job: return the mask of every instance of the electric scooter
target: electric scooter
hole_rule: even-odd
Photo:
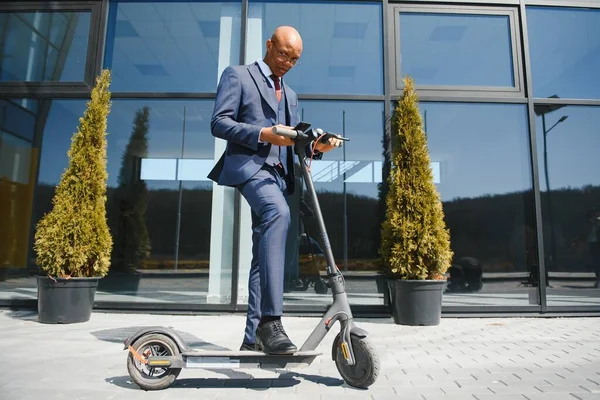
[[[345,141],[349,139],[318,129],[310,129],[310,124],[302,122],[293,129],[273,127],[274,133],[291,138],[295,143],[294,150],[300,159],[302,173],[313,208],[327,263],[327,284],[332,290],[333,302],[311,334],[296,353],[288,355],[274,355],[251,351],[208,351],[191,349],[185,342],[172,328],[158,326],[143,328],[125,340],[123,349],[128,350],[127,367],[130,377],[143,390],[156,390],[168,388],[175,380],[183,368],[216,369],[230,369],[245,368],[275,370],[308,367],[321,353],[314,351],[337,321],[340,325],[340,330],[333,343],[331,355],[341,376],[347,384],[359,388],[367,388],[375,382],[379,374],[380,364],[377,354],[367,338],[368,333],[355,325],[345,289],[345,279],[335,263],[313,181],[307,163],[306,146],[313,141],[327,141],[331,136]]]

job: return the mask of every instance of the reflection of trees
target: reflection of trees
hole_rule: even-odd
[[[212,189],[207,184],[207,187],[183,188],[181,194],[181,219],[179,243],[178,269],[208,267],[210,244],[212,197]],[[180,194],[179,190],[160,189],[148,191],[148,205],[147,218],[148,228],[153,245],[152,249],[153,257],[166,268],[174,268],[175,242],[175,237],[177,229],[177,211]]]
[[[116,207],[116,214],[114,218],[115,226],[113,232],[114,239],[113,258],[115,262],[114,267],[135,271],[149,254],[151,246],[146,223],[147,199],[148,189],[145,181],[140,179],[140,171],[141,159],[147,157],[148,150],[149,108],[146,106],[136,112],[133,124],[133,128],[129,141],[123,154],[118,179],[118,184],[114,196],[114,200]]]
[[[375,257],[378,257],[379,246],[381,242],[381,228],[386,216],[386,202],[387,194],[389,189],[387,180],[389,176],[392,163],[391,142],[391,133],[397,129],[395,126],[395,120],[390,114],[390,117],[386,119],[384,113],[384,127],[382,139],[383,156],[382,173],[382,181],[378,185],[378,200],[376,220],[377,223],[373,230],[374,234],[373,233],[376,249]]]
[[[550,193],[542,193],[544,240],[544,247],[547,266],[551,257],[554,253],[556,261],[549,269],[553,272],[563,271],[574,272],[586,272],[586,253],[581,251],[580,243],[575,239],[586,236],[587,228],[587,212],[593,207],[597,207],[600,203],[600,186],[589,185],[579,189],[552,190],[552,209],[547,208],[544,199]],[[552,238],[550,234],[551,229],[555,230],[554,241],[554,252],[552,248]],[[552,212],[552,225],[548,218]]]
[[[446,222],[451,232],[452,248],[457,258],[469,255],[478,259],[486,272],[528,272],[528,268],[535,262],[535,225],[532,215],[523,210],[533,209],[531,192],[517,192],[501,195],[459,199],[443,203]],[[589,186],[584,188],[556,190],[552,193],[559,214],[555,215],[554,221],[557,231],[557,271],[586,272],[585,251],[577,245],[573,246],[570,240],[581,235],[586,226],[586,212],[594,205],[600,204],[600,186]],[[195,188],[183,190],[182,219],[180,249],[181,268],[207,265],[210,245],[210,218],[212,199],[210,188]],[[349,269],[362,268],[374,270],[378,243],[372,233],[376,226],[381,226],[376,219],[378,203],[377,199],[349,194],[347,198],[348,210]],[[149,190],[146,219],[155,254],[169,256],[169,262],[173,264],[174,237],[178,199],[178,190]],[[341,259],[343,236],[341,220],[343,199],[343,193],[319,192],[319,198],[331,244],[337,260]],[[41,184],[37,186],[34,214],[34,221],[50,208],[54,186]],[[546,246],[545,253],[549,253],[549,237],[547,230],[547,210],[543,209]],[[318,240],[316,227],[307,221],[310,236]],[[115,189],[109,188],[108,197],[114,196]],[[357,260],[365,260],[366,265],[357,266]]]
[[[373,269],[372,263],[377,256],[378,242],[372,233],[378,224],[377,217],[377,200],[370,197],[351,194],[346,194],[346,200],[348,219],[347,230],[347,250],[349,269],[355,268],[356,259],[370,260],[371,264],[369,269]],[[319,201],[330,242],[336,260],[341,261],[344,253],[344,224],[339,223],[343,218],[343,210],[344,197],[343,193],[323,191],[319,191],[318,195]],[[320,240],[316,223],[313,218],[305,218],[304,222],[310,235],[313,239]]]

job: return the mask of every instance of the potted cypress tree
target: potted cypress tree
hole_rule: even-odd
[[[450,265],[452,255],[449,232],[446,228],[440,196],[434,184],[426,138],[418,105],[418,99],[412,78],[404,77],[404,91],[394,112],[392,124],[392,167],[387,180],[388,188],[386,195],[386,215],[382,227],[382,234],[380,252],[385,273],[388,277],[394,321],[398,324],[409,325],[436,325],[440,323],[442,294],[445,283],[445,273]]]
[[[77,132],[73,135],[68,153],[69,163],[61,178],[54,195],[52,210],[37,223],[34,245],[38,266],[46,274],[38,277],[38,320],[43,323],[75,323],[89,320],[99,279],[108,273],[112,241],[106,218],[106,201],[107,173],[106,169],[107,147],[106,135],[107,117],[110,111],[110,71],[104,70],[98,78],[83,116],[79,121]]]

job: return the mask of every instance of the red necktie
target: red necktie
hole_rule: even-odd
[[[281,98],[281,88],[280,84],[279,77],[272,75],[272,78],[274,83],[275,91],[278,102],[280,102]]]

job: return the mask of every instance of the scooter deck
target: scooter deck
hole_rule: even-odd
[[[219,369],[252,368],[269,369],[300,368],[309,366],[317,356],[323,354],[316,351],[306,351],[285,355],[274,355],[251,351],[200,351],[192,350],[183,352],[181,355],[186,368]]]

